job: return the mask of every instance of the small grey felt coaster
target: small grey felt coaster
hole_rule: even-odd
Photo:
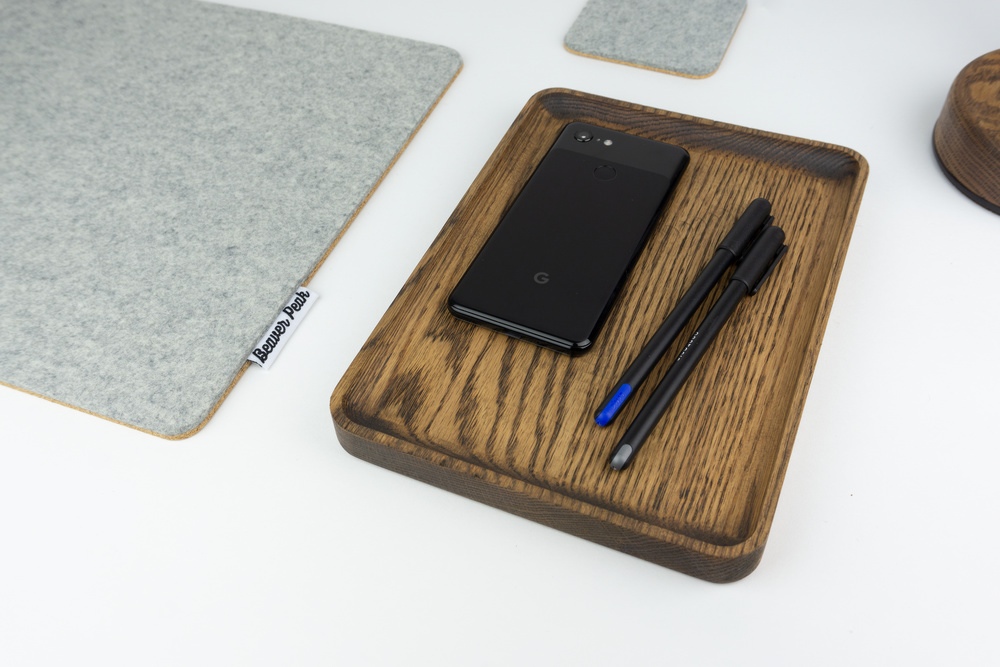
[[[584,55],[695,78],[707,77],[717,70],[746,7],[746,0],[589,0],[565,38],[568,50]]]
[[[185,436],[202,426],[238,376],[248,354],[296,288],[317,266],[462,66],[459,54],[447,48],[327,24],[188,0],[4,0],[0,5],[0,314],[0,382],[167,437]]]

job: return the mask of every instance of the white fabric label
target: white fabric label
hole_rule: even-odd
[[[265,335],[257,344],[248,359],[265,369],[270,368],[278,354],[310,309],[318,296],[315,291],[300,287],[283,309]]]

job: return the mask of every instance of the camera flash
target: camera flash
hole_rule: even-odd
[[[611,146],[613,143],[613,141],[609,139],[608,139],[603,142],[605,146]]]

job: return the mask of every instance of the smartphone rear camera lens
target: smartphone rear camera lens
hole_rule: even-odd
[[[593,134],[590,132],[585,130],[581,130],[575,133],[574,138],[579,142],[590,142],[593,138]]]

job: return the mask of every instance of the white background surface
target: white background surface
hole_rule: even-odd
[[[270,372],[251,367],[204,431],[187,441],[169,442],[0,386],[0,665],[649,665],[804,665],[997,664],[997,509],[1000,302],[996,299],[1000,217],[968,201],[945,180],[932,157],[931,131],[951,82],[965,64],[1000,45],[1000,4],[992,0],[761,0],[751,1],[720,70],[707,80],[693,80],[572,56],[561,44],[584,0],[477,2],[454,0],[336,2],[256,0],[239,4],[447,45],[463,54],[464,70],[312,282],[321,299]],[[547,87],[567,87],[692,115],[848,146],[866,156],[872,168],[767,547],[758,570],[735,585],[707,584],[369,465],[343,452],[336,440],[327,405],[335,384],[529,96]]]

